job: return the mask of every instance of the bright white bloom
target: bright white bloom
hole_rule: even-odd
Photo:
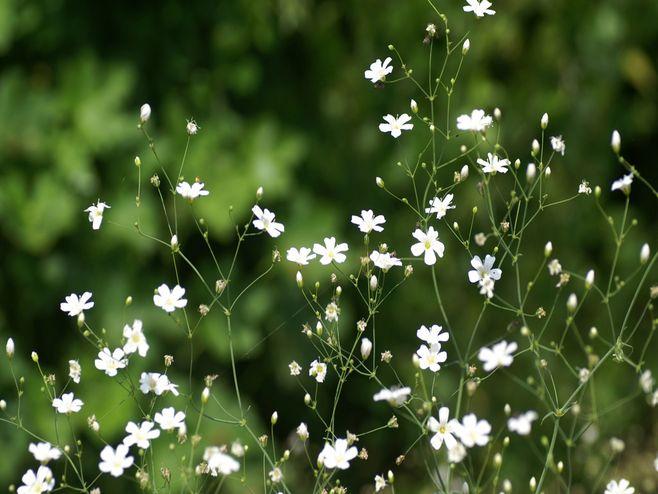
[[[488,160],[484,160],[480,158],[476,162],[481,165],[484,173],[505,173],[509,170],[506,168],[510,165],[510,161],[507,159],[501,159],[496,155],[491,153],[487,153]]]
[[[285,231],[284,225],[275,221],[275,214],[267,209],[261,209],[257,204],[251,209],[256,218],[253,222],[255,228],[266,231],[270,236],[275,238]]]
[[[358,452],[357,448],[354,446],[349,447],[348,443],[346,439],[336,439],[334,446],[326,442],[325,445],[318,457],[318,461],[321,461],[326,469],[332,469],[337,468],[343,470],[349,469],[349,462],[357,456]]]
[[[375,492],[379,492],[383,490],[386,486],[386,481],[382,475],[376,475],[374,479],[375,485]]]
[[[552,260],[548,263],[548,267],[549,273],[552,277],[553,276],[560,274],[562,271],[562,267],[558,259],[557,258]]]
[[[566,145],[562,137],[563,136],[554,136],[550,138],[550,140],[552,148],[555,152],[564,156],[566,148]]]
[[[103,219],[103,213],[105,209],[111,208],[109,205],[99,200],[96,204],[93,204],[83,211],[88,213],[88,221],[92,224],[92,230],[99,230],[101,226]]]
[[[73,293],[70,295],[65,297],[65,302],[60,303],[60,308],[63,312],[67,312],[69,316],[74,317],[80,315],[85,310],[92,308],[94,306],[94,302],[90,300],[92,296],[92,292],[85,292],[79,296]]]
[[[75,398],[73,393],[66,393],[59,398],[55,398],[52,403],[52,406],[56,409],[58,413],[65,414],[72,413],[76,413],[80,411],[84,403],[80,400]]]
[[[440,364],[446,361],[447,357],[447,353],[445,351],[441,351],[441,345],[433,345],[429,346],[422,344],[416,352],[416,354],[419,360],[419,365],[422,370],[428,369],[432,372],[438,372],[441,368]]]
[[[16,492],[19,494],[39,494],[52,491],[56,483],[51,470],[45,466],[40,466],[36,473],[30,468],[23,476],[22,479],[23,485],[18,487]]]
[[[436,256],[443,257],[444,251],[444,244],[438,240],[438,233],[431,225],[426,233],[419,229],[416,229],[411,235],[419,241],[411,246],[411,251],[414,256],[419,256],[424,254],[424,261],[426,265],[432,265],[436,263]]]
[[[475,283],[482,282],[487,276],[493,280],[497,281],[500,280],[502,273],[501,269],[497,268],[493,268],[495,261],[495,257],[487,254],[483,263],[481,259],[477,254],[471,261],[471,266],[475,269],[468,271],[468,278],[471,283]]]
[[[369,80],[373,83],[376,83],[385,80],[386,75],[390,74],[393,70],[393,66],[391,65],[392,59],[391,57],[388,57],[382,62],[380,58],[371,64],[369,69],[365,70],[364,77]]]
[[[402,266],[401,260],[393,256],[389,253],[382,253],[376,250],[371,253],[370,258],[373,262],[375,266],[381,269],[386,272],[391,268],[395,266]]]
[[[507,367],[511,365],[513,361],[513,353],[517,350],[518,346],[516,342],[508,343],[504,340],[496,344],[492,348],[482,347],[478,354],[478,359],[483,362],[483,368],[487,373],[498,367]]]
[[[196,135],[200,129],[200,126],[193,120],[195,119],[189,119],[191,120],[187,120],[186,127],[186,132],[190,135]]]
[[[579,185],[578,189],[578,193],[581,194],[590,195],[592,191],[591,186],[590,188],[589,184],[590,183],[585,180],[583,180]]]
[[[45,465],[50,461],[59,459],[62,453],[58,448],[54,447],[48,442],[42,442],[38,443],[30,443],[28,450],[34,456],[35,460]]]
[[[466,456],[467,452],[465,446],[461,442],[457,442],[454,447],[448,449],[448,461],[451,463],[460,463]]]
[[[108,376],[112,377],[117,375],[119,369],[126,368],[128,361],[125,357],[125,353],[120,347],[111,352],[108,347],[104,348],[98,353],[98,357],[95,361],[95,367],[100,370],[104,371]]]
[[[339,315],[340,311],[336,303],[335,302],[331,302],[326,306],[325,311],[325,319],[330,322],[337,322],[339,318]]]
[[[129,447],[136,444],[138,448],[147,449],[150,445],[150,441],[160,436],[160,430],[154,428],[155,424],[152,422],[144,421],[139,425],[131,421],[126,426],[125,430],[128,434],[123,440],[123,444]]]
[[[614,130],[611,137],[611,146],[613,150],[615,153],[619,153],[620,149],[621,142],[621,138],[620,133],[616,130]]]
[[[164,283],[157,288],[157,293],[153,297],[153,301],[156,306],[161,308],[168,313],[174,312],[178,308],[184,308],[187,304],[187,299],[182,298],[185,294],[185,289],[178,285],[175,285],[172,290]]]
[[[210,192],[204,189],[204,182],[194,182],[190,184],[184,181],[177,185],[176,192],[184,198],[189,200],[190,202],[196,199],[201,196],[207,196]]]
[[[379,232],[383,231],[383,227],[379,226],[387,221],[383,215],[375,215],[372,210],[361,210],[361,216],[352,215],[351,219],[351,223],[357,225],[360,231],[367,234],[373,231]]]
[[[528,411],[515,417],[509,418],[507,424],[509,430],[516,433],[520,435],[527,435],[531,432],[532,422],[538,418],[537,412],[533,411]]]
[[[68,361],[69,365],[69,376],[77,385],[80,381],[81,375],[81,367],[78,361],[76,360],[70,360]]]
[[[613,480],[608,483],[604,494],[634,494],[635,490],[626,479],[622,479],[618,481]]]
[[[140,108],[140,120],[143,124],[144,123],[149,120],[151,113],[151,108],[149,104],[143,104]]]
[[[239,471],[240,467],[240,463],[232,457],[222,451],[220,448],[214,446],[212,447],[207,447],[204,452],[203,459],[207,464],[211,476],[226,475]]]
[[[169,430],[185,428],[185,424],[184,421],[185,417],[185,413],[181,411],[177,412],[175,410],[172,406],[164,409],[160,412],[156,413],[154,417],[155,422],[159,424],[160,428],[165,431],[169,431]]]
[[[283,474],[280,468],[279,467],[275,467],[275,468],[271,470],[268,474],[268,475],[270,479],[273,483],[278,483],[282,481],[283,479]]]
[[[289,367],[290,375],[293,376],[297,376],[301,374],[302,368],[296,361],[292,361],[288,366]]]
[[[320,263],[323,265],[327,265],[335,261],[338,264],[342,263],[346,260],[346,256],[342,252],[348,251],[348,244],[343,243],[336,245],[336,237],[324,238],[324,246],[318,243],[314,244],[313,251],[320,256]]]
[[[301,266],[303,265],[307,265],[310,260],[315,259],[316,255],[312,253],[311,249],[306,247],[302,247],[298,249],[294,247],[289,248],[286,257],[288,261],[293,262]]]
[[[364,337],[361,341],[360,350],[361,355],[364,360],[368,358],[370,356],[373,346],[373,342],[369,339]]]
[[[495,282],[489,275],[485,275],[479,283],[480,288],[479,293],[486,296],[488,298],[493,298],[493,293]]]
[[[156,373],[150,373],[142,372],[140,379],[140,390],[145,394],[152,392],[158,396],[162,395],[164,392],[169,391],[175,396],[179,395],[176,384],[171,383],[167,375]]]
[[[457,127],[459,130],[481,132],[485,130],[492,125],[493,121],[492,117],[490,115],[486,115],[485,111],[481,109],[476,109],[471,112],[471,115],[463,114],[457,118]]]
[[[431,345],[439,344],[443,342],[447,342],[449,338],[449,334],[445,332],[442,332],[442,326],[434,324],[428,329],[425,325],[421,325],[421,326],[417,331],[417,337],[421,340],[426,342]]]
[[[309,376],[314,377],[318,383],[323,383],[327,373],[327,365],[324,363],[317,361],[319,360],[315,360],[310,364],[309,371]]]
[[[148,351],[149,347],[142,329],[142,320],[134,320],[133,325],[131,326],[126,324],[123,329],[123,336],[126,340],[123,349],[126,354],[138,352],[141,357],[145,357]]]
[[[457,422],[455,424],[455,432],[463,444],[465,446],[469,448],[475,446],[484,446],[489,442],[491,429],[491,425],[485,420],[478,420],[474,414],[468,414],[463,417],[461,423]]]
[[[246,450],[245,451],[245,447],[238,439],[231,444],[231,454],[239,458],[244,457]]]
[[[307,425],[303,422],[296,428],[296,433],[298,436],[302,441],[306,441],[309,437],[309,433]]]
[[[377,393],[373,397],[374,402],[382,401],[386,401],[392,406],[398,407],[402,405],[408,398],[411,392],[411,388],[407,387],[393,387],[389,389],[383,389]]]
[[[582,383],[586,383],[590,376],[590,372],[589,369],[585,368],[580,368],[578,373],[579,381]]]
[[[441,407],[439,410],[439,421],[433,417],[430,417],[427,423],[429,430],[435,433],[430,440],[432,446],[435,450],[439,450],[444,443],[445,443],[447,449],[449,450],[455,447],[458,442],[454,436],[460,423],[455,419],[449,420],[449,411],[448,407]]]
[[[452,204],[453,194],[448,194],[442,199],[435,197],[430,200],[430,207],[425,209],[425,213],[436,213],[437,220],[446,216],[448,209],[454,209],[455,205]]]
[[[644,243],[641,248],[640,253],[640,260],[641,264],[645,264],[649,259],[651,251],[648,243]]]
[[[407,122],[411,121],[412,117],[405,113],[404,113],[397,118],[390,114],[385,115],[383,118],[386,123],[379,123],[379,131],[386,133],[390,133],[394,138],[398,138],[402,133],[402,131],[413,129],[413,124]]]
[[[134,459],[132,456],[128,456],[129,450],[128,446],[121,444],[114,449],[108,445],[100,453],[101,462],[99,464],[99,469],[101,472],[108,473],[115,478],[123,475],[125,469],[126,469],[133,465]]]
[[[5,350],[8,358],[11,359],[13,358],[15,350],[15,346],[14,341],[12,338],[8,338],[6,344]]]
[[[631,185],[633,181],[633,174],[628,174],[617,180],[612,183],[611,191],[620,190],[626,194],[630,193]]]
[[[486,15],[494,15],[495,11],[489,8],[493,5],[490,1],[486,0],[466,0],[467,5],[462,8],[466,12],[472,12],[478,17],[483,17]]]
[[[639,384],[644,393],[648,394],[652,392],[655,381],[650,370],[645,370],[640,376],[639,380]]]

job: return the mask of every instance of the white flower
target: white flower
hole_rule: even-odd
[[[407,387],[393,387],[389,389],[383,389],[377,393],[373,397],[374,402],[382,401],[386,401],[392,406],[398,407],[402,405],[408,398],[411,392],[411,388]]]
[[[256,218],[253,222],[255,228],[266,231],[270,236],[275,238],[285,231],[284,225],[275,221],[275,214],[267,209],[261,209],[257,204],[251,209]]]
[[[50,492],[54,488],[55,482],[52,472],[47,466],[40,466],[36,473],[31,468],[26,472],[21,479],[24,485],[18,487],[17,492],[19,494],[40,494],[44,492]]]
[[[104,209],[112,208],[109,205],[99,200],[96,204],[93,204],[83,211],[88,213],[88,219],[91,224],[92,222],[92,229],[96,230],[100,229],[102,222]]]
[[[533,411],[528,411],[515,417],[509,418],[507,424],[509,430],[516,433],[520,435],[527,435],[531,432],[532,422],[538,418],[537,412]]]
[[[185,181],[183,181],[176,186],[176,192],[184,198],[191,202],[201,196],[207,196],[210,192],[204,189],[204,182],[194,182],[191,184]]]
[[[617,180],[612,183],[611,191],[620,190],[626,194],[630,193],[631,185],[633,181],[633,174],[628,174]]]
[[[207,447],[204,452],[203,459],[207,464],[210,475],[215,477],[219,475],[219,474],[226,475],[239,471],[240,467],[240,463],[232,457],[222,451],[217,447],[213,446],[211,447]]]
[[[145,394],[152,392],[158,396],[162,395],[165,391],[169,391],[174,395],[178,397],[179,393],[177,389],[177,385],[173,384],[165,374],[142,372],[140,379],[140,390]]]
[[[554,136],[550,138],[550,140],[552,148],[555,152],[560,154],[564,157],[566,146],[566,145],[562,137],[563,136]]]
[[[457,422],[455,424],[455,432],[463,444],[465,446],[469,448],[475,446],[484,446],[489,442],[491,429],[491,425],[485,420],[478,420],[474,414],[468,414],[463,417],[461,423]]]
[[[282,481],[283,479],[283,474],[280,468],[279,467],[275,467],[275,468],[271,470],[268,474],[268,475],[273,483],[277,483]]]
[[[454,436],[459,425],[458,421],[455,419],[449,420],[449,407],[441,407],[439,410],[439,420],[433,417],[430,417],[427,424],[430,431],[435,433],[430,440],[431,446],[438,451],[445,442],[447,450],[453,449],[458,442]]]
[[[347,439],[337,439],[333,446],[327,442],[318,457],[318,461],[321,461],[326,469],[332,469],[337,468],[343,470],[349,469],[349,462],[357,456],[358,452],[357,448],[354,446],[349,447]]]
[[[479,293],[486,296],[488,298],[493,298],[493,293],[495,282],[489,275],[485,275],[479,283],[480,288]]]
[[[377,215],[375,216],[372,210],[361,210],[361,216],[352,215],[351,219],[351,223],[357,225],[360,231],[367,234],[373,231],[379,232],[383,231],[383,227],[379,226],[387,221],[383,215]]]
[[[463,114],[457,118],[457,127],[459,130],[481,132],[485,130],[492,125],[493,121],[491,116],[486,114],[484,110],[480,109],[476,109],[471,112],[471,115]]]
[[[613,480],[608,483],[604,494],[634,494],[635,490],[632,486],[631,488],[629,481],[625,479],[618,480],[620,481]]]
[[[302,441],[306,441],[309,437],[309,433],[307,425],[303,422],[302,421],[298,427],[297,426],[296,433],[298,436]]]
[[[315,360],[310,364],[309,371],[309,376],[314,377],[318,383],[323,383],[325,379],[327,372],[327,365],[324,363],[317,361],[319,360]]]
[[[116,376],[119,369],[126,368],[128,361],[125,357],[125,353],[120,347],[111,352],[107,347],[101,350],[98,354],[98,357],[95,361],[95,367],[100,370],[104,371],[110,377]]]
[[[288,366],[289,367],[290,375],[292,376],[296,376],[300,375],[302,368],[296,361],[292,361]]]
[[[495,257],[487,254],[483,263],[481,259],[477,254],[471,261],[471,266],[475,269],[468,271],[468,278],[471,283],[475,283],[482,282],[487,276],[493,280],[497,281],[500,280],[502,273],[501,269],[497,268],[493,268],[495,261]]]
[[[186,127],[186,132],[190,135],[196,135],[200,129],[200,126],[193,120],[195,119],[189,119],[191,120],[187,120]]]
[[[295,263],[301,266],[303,265],[307,265],[310,260],[315,259],[316,255],[311,253],[311,249],[306,247],[302,247],[298,249],[292,246],[287,252],[286,256],[287,260]]]
[[[377,251],[373,251],[370,256],[370,258],[373,262],[375,266],[381,269],[386,273],[391,267],[398,266],[402,266],[401,260],[397,258],[388,253],[381,253]]]
[[[123,349],[126,354],[130,354],[136,352],[138,352],[141,357],[145,357],[148,351],[149,347],[142,329],[142,320],[134,320],[133,325],[131,326],[126,324],[123,329],[123,336],[126,340]]]
[[[413,129],[413,124],[407,122],[411,121],[412,117],[405,113],[404,113],[397,118],[390,114],[385,115],[383,118],[386,123],[379,123],[379,131],[386,133],[390,133],[392,137],[397,138],[401,135],[403,130],[409,130]]]
[[[373,83],[376,83],[385,80],[386,75],[390,74],[393,70],[393,66],[389,65],[392,61],[392,57],[388,57],[382,62],[380,58],[371,64],[369,69],[365,70],[364,77],[369,80]]]
[[[484,160],[480,158],[476,162],[481,165],[484,173],[505,173],[509,170],[506,168],[510,165],[510,161],[507,159],[501,159],[496,155],[491,153],[487,153],[488,160]]]
[[[334,322],[338,321],[339,317],[340,310],[335,302],[331,302],[326,306],[325,313],[325,319],[330,322]]]
[[[616,130],[614,130],[611,137],[611,146],[614,152],[618,154],[620,150],[621,141],[621,137],[619,132]]]
[[[73,393],[66,393],[61,396],[61,398],[55,398],[52,403],[52,406],[56,409],[58,413],[65,414],[72,413],[76,413],[80,411],[84,403],[80,400],[75,398]]]
[[[70,360],[68,361],[69,365],[69,376],[77,385],[80,381],[81,375],[81,367],[78,361],[76,360]]]
[[[342,263],[346,260],[346,256],[342,252],[348,251],[348,246],[345,242],[337,245],[335,237],[324,238],[324,246],[318,243],[314,244],[313,250],[317,255],[321,256],[320,261],[321,265],[327,265],[335,261],[338,264]]]
[[[54,447],[48,442],[42,442],[38,443],[30,443],[28,450],[34,456],[35,460],[45,465],[50,461],[59,459],[62,453],[58,448]]]
[[[644,393],[648,394],[652,392],[655,381],[650,370],[645,370],[640,376],[639,380],[639,384]]]
[[[238,440],[235,440],[231,445],[231,454],[239,458],[244,457],[246,450],[244,445]]]
[[[422,344],[416,352],[416,354],[419,360],[419,365],[422,370],[428,369],[432,372],[437,372],[441,369],[440,363],[446,362],[447,354],[445,351],[441,351],[441,344],[433,345],[429,346]]]
[[[185,428],[184,418],[185,420],[185,413],[181,411],[177,412],[173,407],[163,408],[163,410],[155,414],[154,421],[159,424],[160,428],[165,431],[169,431],[169,430]]]
[[[562,271],[562,267],[558,259],[557,258],[552,260],[548,263],[548,267],[549,273],[552,277],[553,276],[560,274]]]
[[[428,329],[425,325],[421,325],[421,326],[417,331],[417,337],[431,345],[439,344],[443,342],[447,342],[449,338],[449,334],[445,332],[442,332],[442,326],[434,324]]]
[[[444,251],[444,244],[438,240],[438,233],[431,225],[426,233],[419,229],[416,229],[411,235],[419,241],[411,246],[411,251],[414,256],[419,256],[424,253],[424,261],[426,265],[432,265],[436,263],[436,254],[439,257],[443,257]]]
[[[367,359],[370,355],[373,347],[373,344],[371,340],[365,337],[361,340],[360,348],[360,352],[363,360]]]
[[[69,316],[74,317],[80,315],[85,310],[92,308],[94,306],[94,302],[90,300],[92,296],[92,292],[85,292],[79,296],[73,293],[70,295],[65,297],[65,302],[60,303],[60,308],[63,312],[67,312]]]
[[[453,194],[448,194],[442,199],[435,197],[430,200],[430,207],[425,209],[425,213],[436,213],[437,220],[443,218],[447,213],[448,209],[454,209],[455,205],[451,204],[453,198]]]
[[[386,486],[386,481],[382,475],[376,475],[374,479],[375,485],[375,492],[379,492],[383,490]]]
[[[486,0],[466,0],[468,5],[464,6],[463,9],[466,12],[472,12],[478,17],[483,17],[488,14],[489,15],[494,15],[495,11],[489,8],[493,5],[490,1]]]
[[[453,447],[448,449],[448,461],[451,463],[460,463],[465,457],[467,453],[466,449],[461,442],[457,442]]]
[[[101,472],[108,473],[114,477],[118,477],[122,475],[126,469],[133,465],[134,459],[132,456],[128,456],[129,450],[128,446],[121,444],[114,449],[108,445],[100,453],[101,462],[99,464],[99,469]]]
[[[483,362],[483,368],[487,373],[498,367],[507,367],[511,365],[513,361],[513,357],[512,354],[517,350],[518,346],[516,342],[508,343],[504,340],[496,344],[492,348],[482,347],[478,354],[478,359]]]
[[[586,180],[583,180],[579,185],[578,189],[578,193],[587,195],[591,194],[592,190],[589,184]]]
[[[149,104],[143,104],[140,108],[140,120],[143,124],[144,123],[149,120],[151,113],[151,108]]]
[[[148,421],[144,421],[139,425],[131,421],[126,426],[125,431],[129,434],[123,440],[123,444],[129,447],[136,444],[138,448],[147,449],[150,445],[150,441],[160,436],[160,430],[154,429],[155,423]]]
[[[153,301],[156,306],[161,308],[168,313],[174,312],[178,308],[184,308],[187,304],[187,299],[182,298],[185,294],[185,289],[178,285],[175,285],[172,290],[164,283],[157,288],[157,293],[153,297]]]

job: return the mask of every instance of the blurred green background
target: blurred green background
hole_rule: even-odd
[[[140,215],[145,230],[166,238],[159,202],[147,179],[158,169],[137,126],[139,106],[146,101],[154,108],[149,127],[170,174],[175,175],[186,142],[185,119],[194,117],[202,129],[192,140],[185,171],[188,181],[199,175],[212,194],[195,203],[195,212],[209,223],[211,238],[225,265],[233,248],[233,227],[227,211],[231,204],[241,223],[246,218],[258,185],[265,186],[264,202],[286,226],[286,234],[276,241],[262,237],[248,242],[239,260],[238,278],[249,281],[268,265],[271,249],[310,244],[331,233],[357,247],[360,237],[348,217],[368,207],[387,215],[387,230],[376,239],[406,251],[414,219],[373,184],[378,174],[403,195],[409,185],[394,162],[414,158],[425,136],[407,135],[395,142],[376,129],[382,114],[407,112],[409,98],[425,103],[410,83],[375,89],[362,75],[372,60],[388,56],[387,44],[394,43],[419,77],[426,78],[427,47],[421,43],[427,22],[441,23],[422,0],[225,0],[114,2],[0,0],[0,335],[16,339],[18,372],[27,378],[26,421],[43,434],[52,429],[52,414],[28,354],[38,350],[44,370],[65,379],[68,358],[81,358],[83,381],[76,391],[87,403],[73,423],[88,442],[91,470],[101,443],[86,430],[86,416],[97,413],[105,440],[116,444],[126,421],[136,416],[129,403],[119,406],[123,390],[93,368],[93,355],[58,304],[71,292],[93,291],[96,304],[87,319],[118,342],[123,324],[141,317],[151,346],[149,356],[132,370],[159,370],[164,353],[176,357],[171,379],[185,385],[188,354],[179,331],[150,301],[153,287],[174,280],[168,251],[135,233],[137,174],[132,158],[142,157],[143,193]],[[658,136],[658,3],[653,0],[497,0],[497,15],[481,20],[461,11],[462,1],[439,2],[457,38],[468,30],[472,44],[453,101],[454,116],[477,108],[502,109],[502,143],[525,163],[543,111],[551,115],[549,134],[563,134],[568,152],[554,163],[551,192],[556,199],[572,195],[581,179],[602,185],[607,209],[615,216],[623,209],[622,197],[608,194],[610,181],[623,174],[608,147],[611,130],[621,130],[624,154],[654,184],[658,182],[655,153]],[[302,419],[310,424],[314,453],[319,449],[320,426],[302,404],[303,393],[287,374],[287,365],[293,358],[306,366],[316,356],[298,330],[309,317],[293,281],[295,269],[285,261],[246,298],[234,319],[241,384],[256,423],[278,410],[281,443]],[[527,238],[528,277],[541,258],[544,242],[552,240],[563,267],[581,272],[594,266],[603,280],[614,250],[607,229],[590,196],[546,216]],[[421,323],[440,322],[427,271],[420,268],[383,315],[378,344],[391,349],[403,376],[412,382],[409,357],[416,348],[415,330]],[[627,450],[615,467],[648,493],[656,490],[656,474],[651,468],[656,449],[655,413],[639,397],[599,424],[601,445],[613,434],[627,440]],[[470,331],[482,300],[466,281],[467,255],[448,237],[446,257],[438,267],[452,326]],[[204,374],[217,373],[219,395],[231,402],[227,346],[222,314],[210,312],[195,344],[197,393]],[[414,431],[404,426],[395,432],[370,436],[365,443],[371,458],[349,473],[350,486],[370,485],[374,475],[394,467],[394,459],[414,440]],[[356,379],[345,395],[347,414],[338,428],[359,431],[382,425],[392,413],[387,406],[372,406],[375,383]],[[636,268],[640,244],[656,240],[655,202],[646,190],[634,185],[632,217],[639,220],[619,261],[622,274]],[[510,402],[516,411],[538,406],[501,375],[477,392],[471,408],[501,427],[503,403]],[[16,481],[33,462],[27,454],[27,438],[6,427],[0,427],[0,489]],[[600,392],[603,404],[636,390],[636,376],[631,368],[611,365]],[[532,449],[518,440],[506,461],[503,476],[526,479],[542,468]],[[215,270],[187,211],[179,241],[212,281]],[[418,454],[396,472],[402,492],[433,492],[419,474],[425,468]],[[607,456],[605,445],[577,463],[577,492],[587,492]],[[483,343],[508,332],[519,342],[518,328],[508,314],[491,312],[481,334]],[[457,209],[448,219],[466,222],[479,199],[473,178],[457,190]],[[101,231],[93,232],[82,210],[99,198],[111,204]],[[238,436],[236,429],[206,424],[203,441],[223,445]],[[182,272],[192,308],[205,301],[202,287],[188,271]],[[349,328],[363,315],[354,300],[346,296],[342,315]],[[0,361],[0,398],[14,399],[5,360]],[[438,397],[449,399],[457,376],[446,370]],[[594,303],[582,322],[583,331],[596,324],[601,309]],[[535,305],[549,305],[554,282],[546,280]],[[304,486],[310,477],[288,466],[286,474]],[[327,286],[328,269],[306,271]],[[532,439],[540,451],[540,436],[551,432],[538,425]],[[525,361],[516,370],[523,378],[531,367]],[[101,480],[101,486],[118,486],[123,481]],[[325,387],[325,406],[336,382]],[[484,216],[478,217],[476,232],[486,227]],[[258,461],[250,477],[258,487]],[[232,481],[227,492],[245,492]],[[576,384],[565,377],[564,394]],[[127,309],[123,302],[129,294],[135,302]],[[445,151],[456,155],[458,142]],[[446,184],[455,170],[446,170]]]

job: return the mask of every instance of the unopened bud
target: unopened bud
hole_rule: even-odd
[[[271,416],[271,420],[270,421],[272,425],[276,425],[276,424],[278,420],[278,412],[276,411],[274,411]]]
[[[374,275],[372,275],[369,283],[371,291],[375,291],[377,289],[378,283],[377,277]]]
[[[545,244],[544,253],[545,257],[547,257],[547,258],[551,256],[553,250],[553,246],[551,241],[549,241]]]
[[[649,259],[650,255],[650,248],[648,243],[644,243],[640,251],[640,260],[641,264],[645,264]]]
[[[529,183],[531,183],[534,181],[536,174],[536,165],[533,163],[529,163],[527,167],[526,174],[526,178]]]
[[[303,287],[303,277],[301,271],[298,271],[296,275],[296,282],[298,287],[301,288]]]
[[[360,352],[363,360],[365,360],[370,356],[373,346],[372,342],[367,338],[362,338],[360,348]]]
[[[257,200],[259,200],[263,197],[264,191],[263,187],[261,186],[259,186],[256,192],[256,196]]]
[[[469,175],[469,169],[468,165],[463,165],[463,166],[460,171],[460,181],[463,181],[467,179]]]
[[[542,129],[546,129],[548,125],[549,121],[549,117],[547,113],[544,113],[541,118],[540,124]]]
[[[573,312],[576,310],[578,303],[577,297],[575,293],[571,293],[568,298],[567,303],[567,308],[569,312]]]
[[[151,108],[149,104],[143,104],[140,109],[140,119],[141,123],[144,123],[148,121],[150,117],[151,113]]]
[[[612,134],[611,141],[611,145],[612,149],[615,154],[619,154],[620,150],[621,140],[620,133],[616,130],[614,130]]]
[[[585,280],[585,285],[586,289],[590,289],[594,282],[595,278],[595,271],[593,270],[589,270],[586,275]]]
[[[207,403],[209,399],[210,395],[210,389],[207,387],[205,387],[202,392],[201,396],[201,400],[203,404]]]
[[[6,343],[6,353],[8,358],[11,359],[13,358],[15,350],[15,347],[14,342],[12,338],[9,338]]]
[[[462,49],[462,55],[466,55],[470,49],[470,39],[466,39],[463,44]]]
[[[37,353],[34,351],[32,351],[31,354],[31,358],[36,364],[39,360],[39,357]]]
[[[385,186],[385,184],[382,178],[380,177],[376,177],[376,185],[381,188],[384,188]]]
[[[410,102],[410,107],[411,111],[415,114],[418,113],[418,105],[417,103],[413,98]]]
[[[540,145],[537,139],[534,139],[532,142],[531,148],[531,152],[533,156],[535,156],[539,153],[540,149]]]

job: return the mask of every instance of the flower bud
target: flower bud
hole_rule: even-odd
[[[378,283],[377,277],[374,275],[372,275],[369,282],[370,287],[371,291],[375,291],[377,289]]]
[[[534,156],[538,154],[540,150],[540,145],[537,139],[535,139],[532,141],[531,148],[531,154]]]
[[[563,469],[564,469],[564,465],[563,461],[559,461],[557,464],[557,469],[558,473],[562,473]]]
[[[37,353],[34,351],[32,351],[31,354],[31,358],[36,364],[39,360],[39,357]]]
[[[376,177],[376,185],[381,188],[384,188],[385,186],[385,184],[382,178],[380,177]]]
[[[133,300],[132,296],[127,296],[124,303],[126,307],[132,305]]]
[[[418,113],[418,107],[417,102],[413,99],[411,99],[410,103],[410,107],[411,111],[415,114]]]
[[[527,167],[526,174],[526,178],[529,183],[533,182],[535,178],[537,169],[536,170],[536,165],[533,163],[529,163]]]
[[[589,331],[589,337],[592,339],[596,338],[598,335],[598,331],[596,327],[591,327]]]
[[[615,129],[612,134],[611,141],[611,147],[612,149],[615,154],[619,154],[620,151],[621,139],[619,132]]]
[[[278,412],[276,411],[274,411],[271,416],[271,420],[270,420],[272,425],[276,425],[276,424],[278,420]]]
[[[210,389],[207,387],[205,387],[202,392],[201,396],[201,400],[203,404],[207,403],[209,399],[210,395]]]
[[[372,342],[367,338],[363,337],[361,341],[360,350],[361,355],[363,360],[367,359],[370,356],[373,346]]]
[[[301,288],[303,287],[303,277],[301,271],[298,271],[296,275],[296,282],[298,287]]]
[[[306,393],[304,397],[304,401],[305,405],[309,406],[311,402],[311,398],[310,394]]]
[[[150,117],[151,113],[151,108],[149,104],[143,104],[140,109],[140,119],[141,123],[144,123],[148,121]]]
[[[470,49],[470,39],[466,39],[463,44],[462,49],[462,55],[466,55]]]
[[[136,156],[134,159],[134,163],[136,167],[140,167],[141,165],[141,160],[139,156]]]
[[[640,253],[640,260],[641,264],[645,264],[649,259],[650,255],[650,248],[648,243],[644,243],[642,247]]]
[[[593,270],[589,270],[586,275],[585,280],[585,285],[586,289],[590,289],[594,282],[595,278],[595,271]]]
[[[501,110],[497,107],[494,110],[493,114],[495,119],[498,121],[500,121],[502,114]]]
[[[305,441],[309,438],[309,434],[307,425],[303,422],[297,427],[296,432],[301,441]]]
[[[500,467],[502,464],[502,456],[500,453],[496,453],[494,457],[493,462],[495,467]]]
[[[576,310],[578,303],[577,297],[575,293],[571,293],[568,298],[567,303],[567,308],[569,312],[573,312]]]
[[[5,400],[3,399],[1,400],[0,401],[0,411],[2,411],[6,410],[7,404]]]
[[[541,118],[540,124],[542,129],[546,129],[548,125],[549,121],[549,117],[547,113],[544,113]]]
[[[15,347],[14,342],[12,338],[9,338],[6,343],[6,353],[8,358],[12,360],[15,351]]]
[[[259,200],[263,197],[264,191],[263,187],[261,186],[259,186],[256,192],[256,196],[257,200]]]
[[[463,166],[460,171],[460,181],[463,181],[467,179],[469,175],[469,169],[468,165],[463,165]]]
[[[552,171],[550,167],[547,166],[545,169],[544,174],[546,178],[550,177]]]
[[[536,490],[537,484],[536,479],[534,476],[530,479],[529,483],[530,491],[533,492]]]
[[[395,480],[395,478],[393,473],[390,469],[387,474],[387,476],[389,484],[393,484]]]
[[[178,238],[176,234],[174,234],[171,238],[170,243],[171,249],[175,252],[178,250],[179,246]]]
[[[549,241],[545,244],[544,253],[545,257],[547,257],[547,258],[551,256],[553,250],[553,246],[551,241]]]
[[[509,404],[505,404],[504,409],[504,411],[505,415],[509,416],[511,413],[511,408]]]

